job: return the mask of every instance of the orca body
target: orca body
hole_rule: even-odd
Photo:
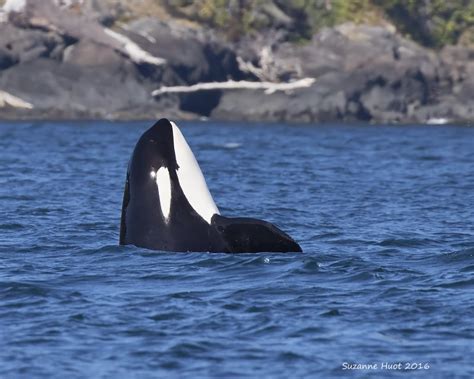
[[[141,136],[134,149],[128,168],[123,200],[120,235],[120,245],[130,244],[154,250],[181,252],[227,252],[231,253],[260,252],[302,252],[301,248],[292,238],[270,223],[250,218],[229,218],[221,216],[212,198],[196,159],[176,124],[166,119],[161,119]]]

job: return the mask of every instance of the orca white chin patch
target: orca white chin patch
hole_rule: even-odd
[[[183,192],[191,206],[205,221],[211,224],[211,219],[214,214],[220,214],[218,209],[210,193],[203,175],[199,166],[190,148],[181,132],[175,123],[171,122],[173,130],[174,149],[177,163],[179,167],[177,171],[178,180]],[[161,200],[161,192],[160,197]]]
[[[161,167],[159,170],[150,174],[155,180],[157,185],[159,196],[161,210],[166,222],[168,221],[170,212],[171,204],[171,182],[169,172],[166,167]]]

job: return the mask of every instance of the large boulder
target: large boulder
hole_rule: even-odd
[[[151,18],[142,18],[127,25],[126,32],[129,37],[149,51],[165,59],[167,63],[178,75],[181,83],[190,84],[212,81],[224,81],[230,79],[241,80],[244,76],[238,65],[235,52],[223,41],[197,27],[185,26],[173,20],[163,21]]]
[[[43,58],[16,65],[0,73],[0,87],[34,105],[34,111],[44,115],[61,115],[65,117],[74,117],[82,115],[107,118],[118,112],[143,115],[153,110],[156,106],[147,89],[126,62],[121,65],[117,64],[114,69],[111,65],[80,65],[67,62],[63,63]],[[35,80],[30,80],[33,72]],[[148,110],[143,114],[143,109]]]
[[[109,47],[101,45],[90,40],[84,39],[75,44],[69,46],[65,51],[63,59],[63,62],[85,67],[106,66],[112,71],[117,71],[122,67],[133,70],[133,65],[113,49]]]
[[[63,39],[58,34],[53,32],[45,33],[39,30],[31,29],[25,29],[17,27],[10,23],[0,23],[0,69],[5,69],[14,64],[20,62],[25,62],[36,59],[40,57],[55,59],[60,60],[63,52],[66,45]]]

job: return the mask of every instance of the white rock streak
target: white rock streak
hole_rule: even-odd
[[[310,77],[286,83],[262,82],[240,81],[212,82],[199,83],[188,86],[164,86],[152,92],[152,96],[158,96],[167,93],[186,93],[207,90],[221,90],[244,89],[259,89],[264,90],[266,94],[271,94],[277,91],[291,91],[297,89],[310,87],[315,81],[315,79]]]
[[[120,43],[125,51],[134,62],[139,63],[147,63],[159,66],[165,64],[166,60],[162,58],[156,57],[147,52],[123,34],[118,33],[108,28],[104,28],[104,32],[109,36],[120,42]]]
[[[7,13],[14,12],[21,12],[25,9],[26,5],[26,0],[7,0],[3,6],[2,10]]]
[[[12,95],[4,91],[0,91],[0,108],[6,107],[9,106],[15,108],[29,109],[33,109],[33,105],[32,104],[27,102],[20,98]]]
[[[26,6],[26,0],[7,0],[3,6],[4,7],[0,7],[0,23],[4,23],[8,21],[8,17],[9,13],[13,12],[17,12],[18,13],[23,12]]]
[[[62,7],[70,7],[74,5],[78,5],[82,6],[84,4],[84,0],[54,0],[54,2],[57,6]]]

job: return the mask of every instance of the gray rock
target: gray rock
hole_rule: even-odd
[[[39,30],[29,29],[23,29],[15,26],[9,23],[0,23],[0,49],[8,54],[12,63],[21,62],[25,62],[42,57],[54,59],[60,59],[65,46],[64,40],[57,34],[53,32],[49,33],[45,33]]]
[[[110,70],[116,71],[121,67],[127,64],[127,60],[113,49],[109,47],[101,45],[90,40],[84,39],[75,44],[69,46],[66,50],[64,54],[63,62],[70,63],[81,66],[89,67],[98,66],[106,66],[110,68]],[[134,66],[128,65],[130,69]]]
[[[108,117],[110,113],[129,111],[133,112],[137,109],[152,108],[156,106],[147,89],[130,70],[126,71],[123,66],[118,66],[114,69],[108,66],[82,66],[71,63],[63,63],[48,59],[40,58],[36,60],[19,64],[1,72],[0,77],[0,88],[12,93],[33,104],[37,112],[73,114],[81,113],[99,117]],[[34,72],[34,80],[31,80],[31,72]]]
[[[231,48],[221,41],[199,29],[186,27],[172,20],[165,22],[150,18],[143,18],[129,24],[126,31],[128,36],[153,54],[164,58],[180,78],[181,83],[190,84],[209,81],[224,81],[230,79],[239,80],[244,77],[238,66],[235,53]]]
[[[17,57],[13,55],[11,51],[8,48],[0,47],[0,70],[4,70],[17,63],[18,59]]]

